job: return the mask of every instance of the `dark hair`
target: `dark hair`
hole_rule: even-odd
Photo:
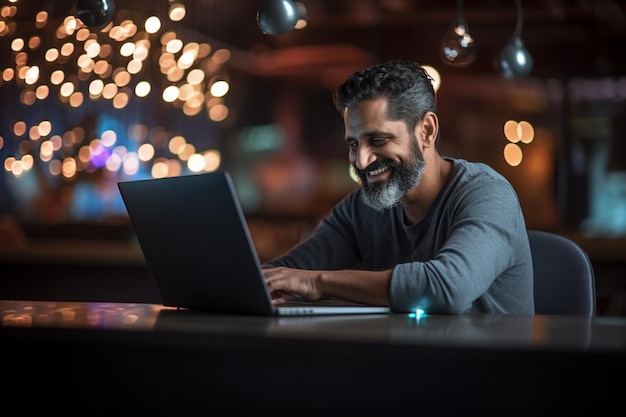
[[[345,108],[349,108],[365,100],[382,98],[386,98],[388,103],[387,117],[391,120],[403,120],[411,132],[428,111],[436,113],[436,98],[432,83],[432,79],[420,65],[414,62],[396,60],[372,66],[354,73],[333,92],[333,100],[336,108],[341,114]]]

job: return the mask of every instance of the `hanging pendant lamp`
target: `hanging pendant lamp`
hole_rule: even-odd
[[[457,14],[455,24],[448,29],[444,34],[440,42],[440,52],[442,60],[445,64],[458,67],[464,67],[472,63],[475,59],[476,53],[476,49],[473,37],[468,33],[468,26],[463,15],[463,0],[457,0]]]
[[[257,23],[263,33],[271,35],[278,35],[286,33],[292,30],[295,26],[298,20],[299,15],[297,5],[291,0],[265,0],[260,6],[257,13]]]
[[[115,13],[115,4],[113,0],[76,0],[76,17],[86,26],[91,30],[99,30],[103,28],[112,21]]]
[[[523,13],[521,0],[516,0],[517,18],[515,31],[513,36],[510,40],[500,51],[494,58],[494,66],[504,77],[509,78],[524,76],[528,75],[531,71],[533,67],[533,58],[525,46],[521,37],[523,22]]]

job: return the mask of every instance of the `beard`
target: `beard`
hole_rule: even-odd
[[[409,157],[405,163],[397,163],[389,160],[383,161],[377,161],[373,163],[364,170],[355,169],[362,185],[361,201],[368,206],[379,212],[389,209],[398,205],[402,197],[411,189],[419,183],[424,172],[425,168],[425,162],[422,154],[417,144],[417,140],[413,140]],[[368,183],[366,177],[367,173],[381,168],[382,167],[390,167],[393,171],[389,179],[383,182]]]

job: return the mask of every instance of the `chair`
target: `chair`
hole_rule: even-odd
[[[529,230],[528,234],[533,261],[535,309],[535,314],[560,315],[573,315],[593,317],[596,313],[595,277],[593,267],[587,253],[575,242],[563,236],[544,231],[534,230]]]

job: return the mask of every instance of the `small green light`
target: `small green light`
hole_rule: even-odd
[[[418,320],[419,319],[424,316],[425,316],[425,314],[424,310],[420,309],[416,309],[415,314],[415,316]]]

